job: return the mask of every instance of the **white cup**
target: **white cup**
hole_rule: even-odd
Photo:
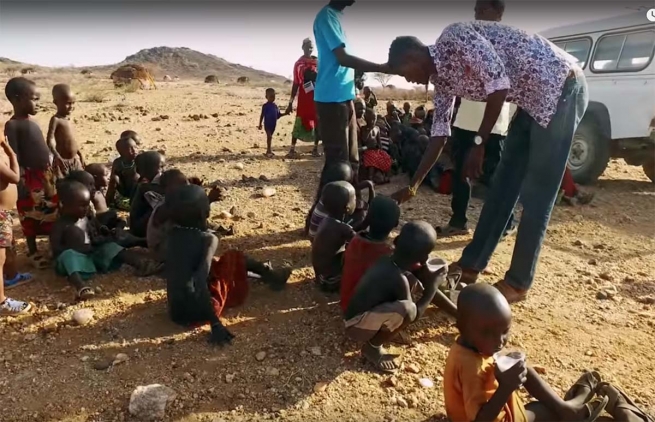
[[[518,361],[525,361],[526,356],[524,352],[518,351],[505,352],[507,353],[499,352],[493,355],[496,365],[501,372],[505,372],[515,365]]]

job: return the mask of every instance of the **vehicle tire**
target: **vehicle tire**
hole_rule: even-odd
[[[603,138],[592,119],[587,119],[582,121],[578,127],[573,139],[568,161],[568,165],[572,173],[575,182],[581,184],[589,184],[594,183],[607,167],[610,159],[610,140]]]
[[[655,157],[651,156],[647,161],[643,163],[642,168],[647,177],[651,180],[651,182],[655,183]]]

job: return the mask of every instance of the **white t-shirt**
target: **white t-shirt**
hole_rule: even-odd
[[[457,114],[456,119],[453,126],[464,130],[475,132],[478,131],[483,118],[486,105],[486,102],[478,102],[467,100],[462,98]],[[507,134],[509,124],[511,117],[516,109],[515,105],[505,102],[497,121],[492,130],[492,133],[504,136]]]

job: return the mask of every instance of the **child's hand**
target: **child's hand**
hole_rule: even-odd
[[[214,186],[208,194],[208,198],[210,203],[220,201],[224,199],[223,190],[220,186]]]
[[[209,340],[211,344],[222,346],[230,344],[232,340],[235,336],[230,332],[222,325],[220,324],[212,324],[211,328],[211,332]]]
[[[204,182],[203,180],[196,176],[193,176],[188,178],[189,183],[195,185],[199,186],[203,186]]]
[[[495,365],[495,375],[500,387],[506,388],[508,390],[514,391],[520,388],[527,380],[527,368],[525,362],[522,360],[515,364],[510,368],[503,372],[500,371],[497,365]]]
[[[262,130],[262,125],[260,125],[262,124],[258,125],[258,130]]]

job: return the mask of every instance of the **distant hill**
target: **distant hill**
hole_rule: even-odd
[[[121,65],[128,64],[141,64],[145,66],[152,72],[155,79],[160,80],[164,75],[177,76],[181,78],[204,78],[209,75],[216,75],[221,82],[235,82],[238,77],[244,76],[249,78],[251,82],[268,81],[284,82],[286,78],[282,76],[238,64],[232,63],[219,57],[183,47],[176,48],[163,46],[140,50],[135,54],[126,57],[122,62],[112,65],[80,67],[80,69],[88,69],[97,74],[107,73],[107,78],[110,73]],[[18,62],[5,58],[0,58],[0,63],[7,65],[30,67],[37,69],[48,69],[43,66],[34,66]]]

